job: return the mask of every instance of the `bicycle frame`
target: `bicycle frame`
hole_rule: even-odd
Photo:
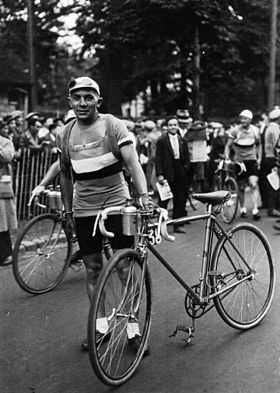
[[[218,222],[213,211],[212,205],[208,205],[207,213],[191,217],[185,217],[168,221],[167,225],[181,224],[197,221],[206,220],[203,249],[202,261],[199,281],[199,294],[196,293],[181,277],[161,254],[156,250],[154,246],[147,242],[147,247],[159,261],[180,284],[198,305],[204,306],[208,304],[213,298],[226,292],[238,285],[242,282],[251,278],[253,273],[244,258],[231,240],[229,235]],[[249,269],[250,275],[222,289],[210,294],[209,292],[210,288],[207,282],[209,270],[213,253],[213,240],[214,234],[218,241],[221,237],[225,237]],[[233,267],[235,268],[235,264],[229,254],[225,251]]]

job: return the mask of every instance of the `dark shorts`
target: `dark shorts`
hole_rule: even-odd
[[[246,168],[246,171],[241,173],[242,174],[238,174],[238,172],[240,169],[238,165],[237,166],[237,181],[243,183],[243,182],[247,182],[250,176],[258,176],[259,174],[257,160],[244,160],[243,162]]]
[[[103,237],[100,232],[98,225],[97,230],[95,235],[93,238],[92,235],[96,216],[91,216],[89,217],[75,217],[76,229],[76,233],[79,245],[82,255],[90,255],[102,251],[102,241]],[[110,215],[106,221],[105,226],[108,231],[112,231],[116,235],[110,241],[113,249],[131,248],[134,243],[134,236],[126,236],[122,234],[122,215]]]

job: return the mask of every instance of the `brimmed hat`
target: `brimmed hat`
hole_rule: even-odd
[[[70,81],[68,86],[69,92],[70,93],[71,93],[76,90],[83,88],[85,88],[93,90],[100,96],[100,90],[99,86],[96,81],[88,77],[79,77]]]
[[[275,108],[277,109],[273,109],[269,114],[269,120],[274,120],[280,118],[280,108]]]
[[[205,130],[207,127],[207,123],[199,120],[196,121],[195,120],[191,127],[191,130],[194,131],[198,131]]]
[[[144,127],[149,130],[153,130],[156,126],[155,122],[151,120],[146,120],[144,123]]]
[[[183,122],[188,123],[192,121],[192,117],[191,119],[190,114],[188,110],[186,109],[179,109],[176,111],[176,115],[177,117],[179,122],[183,123],[185,123]]]
[[[30,121],[32,119],[38,119],[39,121],[40,117],[40,116],[38,112],[31,112],[27,114],[25,118],[26,121]]]
[[[10,120],[12,120],[16,119],[20,117],[22,117],[23,114],[22,111],[18,110],[16,110],[10,113]]]

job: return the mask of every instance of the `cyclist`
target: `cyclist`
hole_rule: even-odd
[[[225,159],[229,161],[231,148],[233,145],[234,151],[234,162],[243,163],[246,170],[242,172],[237,177],[239,188],[239,194],[241,209],[240,208],[241,217],[247,217],[247,210],[245,206],[245,189],[247,185],[250,187],[253,207],[252,211],[253,219],[258,221],[261,217],[258,208],[258,200],[259,196],[258,189],[258,170],[261,156],[260,151],[261,144],[260,143],[258,128],[251,124],[253,117],[253,113],[249,110],[245,109],[239,115],[239,124],[228,131],[228,140],[225,147]]]
[[[145,176],[141,166],[131,137],[124,123],[112,115],[98,113],[102,101],[99,85],[92,79],[88,77],[79,77],[69,82],[69,102],[76,115],[76,119],[65,126],[63,133],[59,135],[58,144],[61,148],[61,186],[66,215],[66,232],[70,236],[75,227],[78,240],[87,272],[87,288],[90,302],[93,298],[94,288],[102,267],[102,237],[99,230],[92,239],[94,225],[98,211],[106,207],[124,205],[129,197],[128,188],[124,178],[122,168],[123,162],[127,167],[142,204],[146,208],[150,208],[150,200],[148,196]],[[111,243],[114,249],[124,248],[133,246],[133,238],[122,235],[122,228],[121,215],[110,215],[107,221],[108,228],[116,234]],[[136,350],[140,342],[139,338],[140,334],[138,325],[128,323],[128,341]],[[97,321],[97,330],[101,336],[108,331],[108,318],[100,316]],[[82,342],[82,349],[88,350],[87,339]],[[73,198],[73,179],[75,183],[75,193]]]

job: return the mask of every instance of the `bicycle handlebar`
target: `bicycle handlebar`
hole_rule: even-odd
[[[93,230],[92,236],[94,237],[96,233],[97,225],[99,225],[99,229],[102,235],[109,238],[113,238],[115,235],[114,233],[107,230],[105,226],[105,221],[108,217],[108,215],[114,213],[118,214],[122,214],[123,207],[117,206],[106,208],[98,213]],[[161,240],[161,235],[165,239],[169,241],[174,241],[176,237],[169,235],[167,228],[168,214],[167,209],[157,208],[156,211],[159,215],[158,223],[152,226],[156,227],[155,232],[155,244],[159,244]],[[138,213],[141,215],[141,210],[139,209]],[[148,213],[144,212],[145,216]]]
[[[31,195],[27,205],[29,208],[34,200],[34,204],[41,208],[46,209],[47,207],[46,205],[39,203],[38,198],[39,197],[35,195]]]

